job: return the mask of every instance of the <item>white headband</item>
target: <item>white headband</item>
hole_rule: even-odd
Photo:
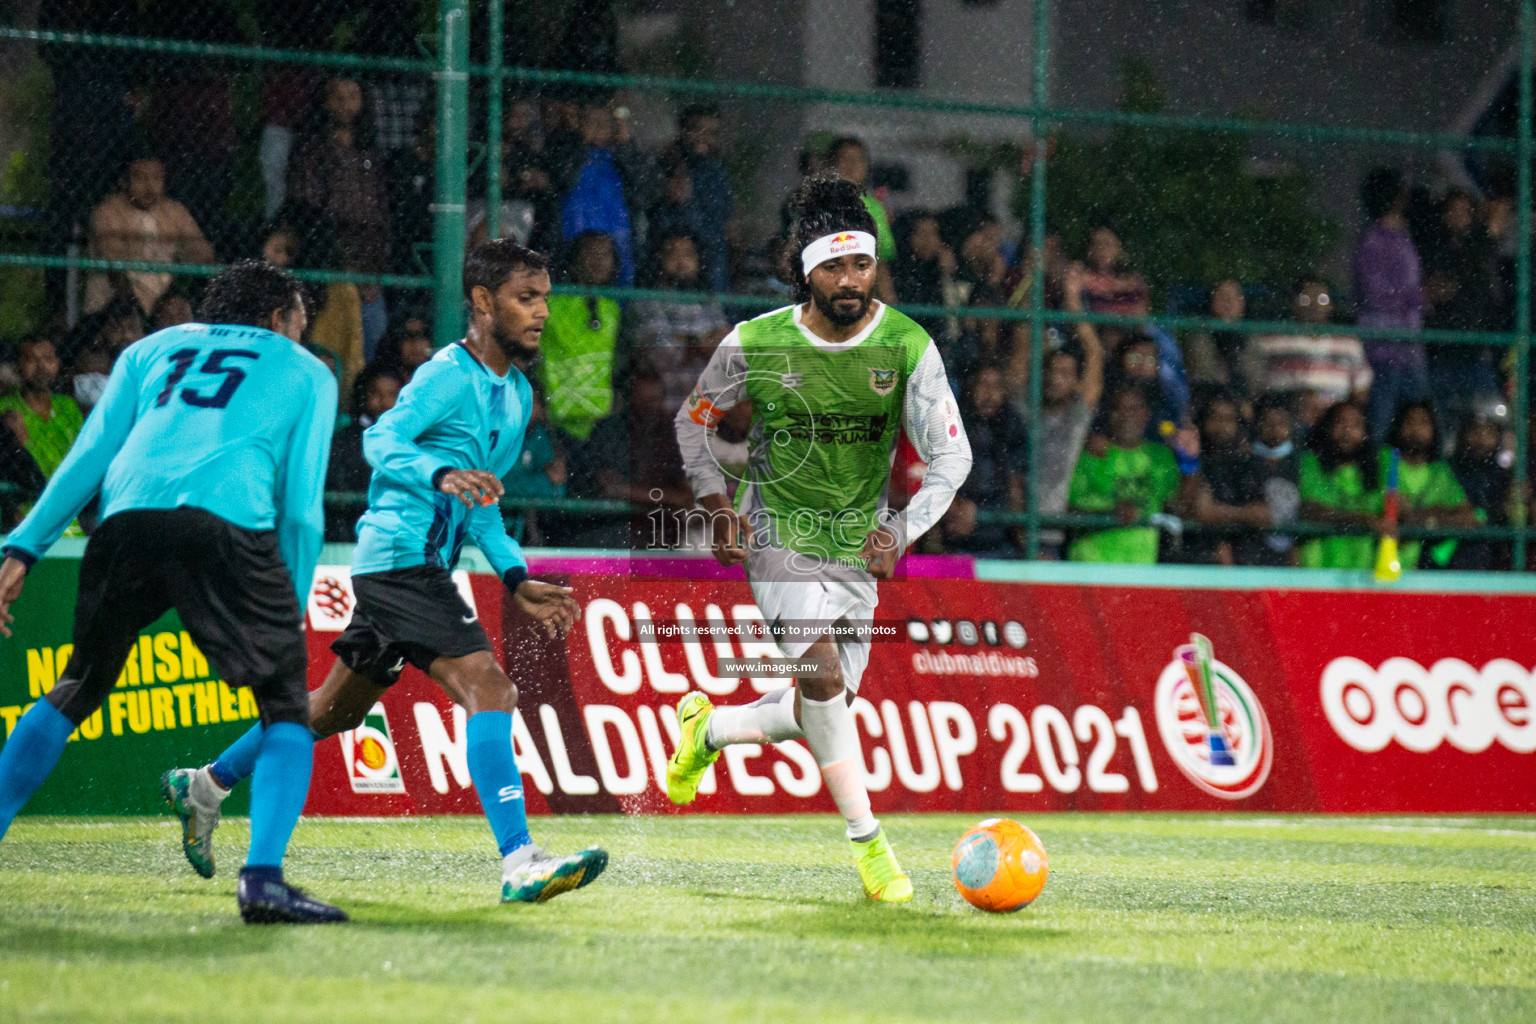
[[[849,254],[859,254],[877,257],[877,246],[875,237],[867,232],[849,231],[824,236],[808,244],[802,251],[803,272],[807,278],[816,266],[827,260]]]

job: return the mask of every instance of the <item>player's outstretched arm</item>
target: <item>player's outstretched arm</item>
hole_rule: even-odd
[[[324,488],[338,404],[337,388],[334,378],[321,367],[312,374],[308,406],[300,415],[279,473],[277,532],[280,552],[292,578],[301,609],[305,604],[324,539]]]
[[[109,467],[124,444],[136,420],[141,371],[131,348],[117,361],[100,401],[90,414],[71,449],[54,474],[33,509],[0,546],[8,562],[15,561],[7,576],[13,578],[19,569],[22,576],[55,543],[64,530],[98,492]],[[12,595],[9,588],[0,597],[0,606],[7,608],[20,592],[19,577]]]
[[[969,474],[972,462],[970,445],[941,359],[935,345],[930,341],[907,384],[904,403],[904,424],[906,432],[918,455],[928,466],[922,485],[903,511],[899,513],[885,526],[903,549],[925,533],[944,515]],[[880,540],[877,530],[870,540]]]

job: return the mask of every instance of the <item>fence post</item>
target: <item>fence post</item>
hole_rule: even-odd
[[[504,0],[488,0],[488,31],[487,124],[486,175],[486,229],[488,239],[500,238],[500,221],[502,190],[501,163],[504,80],[503,72],[504,52]]]
[[[1520,0],[1520,42],[1517,176],[1518,198],[1517,227],[1519,244],[1516,280],[1516,329],[1515,420],[1516,450],[1512,485],[1520,512],[1516,525],[1520,528],[1515,538],[1512,569],[1525,569],[1529,512],[1524,497],[1527,474],[1529,403],[1529,381],[1531,337],[1531,269],[1532,193],[1531,189],[1532,159],[1532,113],[1533,38],[1536,34],[1536,0]]]
[[[1029,422],[1028,479],[1026,489],[1026,558],[1039,558],[1040,524],[1039,491],[1043,355],[1045,333],[1044,306],[1045,268],[1044,264],[1047,142],[1043,131],[1044,123],[1037,117],[1031,117],[1031,144],[1034,152],[1031,170],[1031,243],[1033,277],[1031,289],[1029,400]],[[1034,0],[1032,109],[1042,110],[1048,102],[1049,60],[1049,0]]]
[[[433,204],[434,344],[439,347],[453,343],[462,336],[464,310],[461,291],[461,277],[465,240],[465,203],[469,46],[469,0],[441,0],[439,36],[439,65],[434,77],[436,84],[437,122],[435,174],[435,200]]]

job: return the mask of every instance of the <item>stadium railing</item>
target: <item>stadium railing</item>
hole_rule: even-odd
[[[463,313],[457,274],[466,236],[466,185],[470,151],[469,80],[486,79],[484,153],[500,152],[503,100],[507,83],[625,89],[721,99],[782,101],[1008,117],[1027,125],[1032,142],[1029,251],[1044,252],[1049,154],[1045,128],[1065,124],[1201,132],[1512,155],[1516,170],[1517,261],[1514,332],[1480,332],[1347,327],[1350,336],[1440,343],[1510,346],[1514,351],[1512,526],[1401,530],[1405,538],[1507,539],[1512,542],[1512,566],[1522,570],[1533,535],[1523,497],[1527,484],[1531,309],[1533,42],[1536,38],[1536,0],[1519,0],[1518,122],[1515,139],[1448,133],[1359,128],[1307,123],[1052,106],[1047,99],[1050,64],[1050,0],[1033,1],[1033,74],[1029,104],[998,104],[908,92],[858,91],[636,75],[613,75],[503,65],[501,46],[487,46],[487,64],[470,63],[470,0],[440,0],[436,59],[411,59],[0,26],[0,40],[262,64],[285,63],[326,68],[418,74],[435,80],[437,128],[432,274],[381,274],[298,267],[297,276],[312,281],[434,290],[434,338],[442,345],[460,336]],[[1133,327],[1151,325],[1180,330],[1217,329],[1241,333],[1342,334],[1344,324],[1312,325],[1280,321],[1226,321],[1194,316],[1120,316],[1046,308],[1044,261],[1035,259],[1029,307],[966,307],[965,316],[1031,323],[1028,422],[1039,422],[1044,325],[1082,322]],[[1042,514],[1037,503],[1038,445],[1030,444],[1025,512],[980,511],[977,520],[1024,527],[1026,558],[1039,557],[1041,529],[1123,526],[1114,517]],[[80,270],[145,271],[204,277],[219,273],[221,265],[143,263],[31,252],[0,251],[0,265]],[[672,303],[711,301],[742,310],[768,308],[779,301],[759,296],[556,285],[555,292]],[[503,506],[607,515],[631,514],[634,508],[621,502],[561,499],[556,502],[508,499]],[[501,161],[485,160],[486,228],[492,238],[500,235]],[[1319,524],[1293,523],[1269,532],[1298,536],[1363,532]],[[488,39],[503,38],[504,0],[486,0]],[[903,304],[902,310],[920,316],[954,316],[952,307]],[[1188,532],[1231,533],[1234,529],[1185,522]]]

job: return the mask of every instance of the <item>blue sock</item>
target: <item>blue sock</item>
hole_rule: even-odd
[[[56,765],[75,726],[71,721],[46,700],[38,700],[13,728],[0,754],[0,838],[4,837],[12,820]]]
[[[512,715],[499,711],[483,711],[469,717],[467,725],[467,761],[470,775],[503,856],[531,842],[526,818],[521,777],[515,761],[511,737]]]
[[[292,722],[278,722],[264,730],[254,768],[251,801],[251,839],[246,866],[280,868],[291,835],[303,808],[308,791],[313,761],[313,736],[307,728]]]
[[[236,784],[252,775],[261,749],[264,727],[259,722],[230,745],[210,766],[210,772],[227,789],[232,789]]]

